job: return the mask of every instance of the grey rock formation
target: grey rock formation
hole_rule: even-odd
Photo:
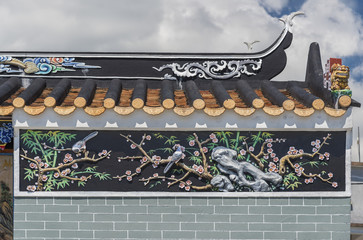
[[[213,178],[211,182],[212,185],[219,188],[220,191],[230,191],[231,187],[231,182],[235,182],[237,184],[241,187],[248,187],[255,191],[272,191],[269,183],[274,186],[278,186],[282,183],[282,178],[279,174],[270,172],[266,173],[262,171],[258,168],[250,163],[246,162],[238,162],[236,158],[238,153],[235,150],[224,147],[217,147],[212,150],[211,158],[218,163],[217,167],[223,174],[228,175],[229,183],[226,180],[222,175],[218,175]],[[253,177],[253,180],[247,180],[246,175],[247,174]],[[222,187],[222,182],[224,183]]]

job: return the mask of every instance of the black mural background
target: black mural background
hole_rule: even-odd
[[[210,180],[192,173],[180,180],[188,172],[175,165],[166,175],[162,172],[166,164],[153,165],[154,162],[148,162],[140,168],[143,154],[137,146],[132,146],[132,141],[138,144],[142,142],[141,147],[154,160],[165,160],[174,153],[171,149],[177,143],[185,148],[185,158],[180,161],[192,169],[202,165],[202,154],[194,140],[194,146],[190,146],[191,142],[196,135],[201,143],[207,140],[203,145],[209,167],[208,172],[213,176],[217,175],[215,162],[210,159],[210,154],[214,146],[222,146],[238,150],[238,161],[248,161],[257,166],[249,154],[245,152],[246,148],[245,141],[250,148],[255,143],[253,152],[257,154],[260,150],[262,145],[267,139],[278,140],[272,144],[271,151],[280,159],[290,151],[302,149],[305,153],[312,153],[313,143],[317,140],[321,142],[329,135],[325,145],[321,146],[320,154],[328,156],[319,161],[319,153],[313,158],[307,158],[292,160],[292,164],[301,163],[306,174],[321,174],[322,178],[327,179],[328,172],[334,176],[328,181],[323,181],[317,177],[311,179],[309,184],[304,176],[298,176],[292,167],[287,166],[288,171],[284,176],[283,186],[273,187],[272,191],[345,191],[345,152],[346,132],[279,132],[269,131],[263,132],[253,131],[249,132],[227,131],[127,131],[98,131],[98,135],[87,142],[88,156],[105,157],[97,162],[83,161],[77,163],[77,168],[70,167],[66,176],[72,176],[75,180],[55,176],[56,171],[44,171],[40,189],[38,179],[39,173],[37,167],[30,168],[35,159],[44,162],[44,150],[50,155],[49,159],[57,159],[53,166],[58,166],[67,156],[74,160],[78,157],[70,150],[61,150],[69,148],[78,141],[94,131],[58,131],[20,130],[20,137],[20,191],[140,191],[170,191],[175,192],[198,191],[219,191],[215,188],[202,189],[186,188],[181,183],[188,181],[190,186],[202,187],[209,184]],[[279,161],[274,162],[272,156],[264,161],[264,172],[271,170],[271,163],[275,163],[277,170]],[[64,144],[54,143],[54,136],[61,133],[68,134],[57,140],[62,140]],[[156,176],[147,183],[139,180],[150,178]],[[252,191],[248,188],[242,188],[238,191]],[[52,149],[55,144],[59,145],[56,150]],[[128,156],[136,156],[133,160]],[[286,177],[289,172],[291,179]],[[106,156],[107,151],[112,152]],[[173,183],[169,188],[167,184]],[[48,137],[53,135],[53,140]],[[38,136],[36,141],[34,135]]]

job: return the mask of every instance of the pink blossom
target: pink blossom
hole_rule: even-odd
[[[254,151],[254,147],[250,146],[249,149],[249,151],[252,151],[250,152]]]
[[[320,144],[322,142],[318,139],[317,138],[315,142],[318,144]]]
[[[319,153],[319,158],[320,160],[324,160],[324,155],[320,154]]]
[[[194,146],[195,144],[195,140],[191,140],[190,142],[189,140],[189,146]]]
[[[213,138],[212,141],[214,143],[218,143],[218,139],[217,138]]]
[[[185,184],[181,182],[180,181],[179,188],[184,188],[185,186]]]
[[[146,138],[146,140],[151,140],[151,136],[149,135],[147,135]]]
[[[200,154],[199,151],[194,151],[194,155],[197,156],[201,155]]]
[[[48,177],[45,175],[42,176],[42,181],[45,181],[43,182],[47,181]]]
[[[317,152],[319,150],[317,148],[313,148],[312,150],[313,152]]]
[[[126,177],[127,181],[132,181],[132,176],[128,176]]]
[[[132,172],[129,170],[128,170],[124,173],[127,175],[131,175]]]
[[[268,155],[264,155],[264,159],[268,160],[267,159],[270,157]]]
[[[36,190],[36,186],[34,185],[28,185],[27,187],[27,191],[32,192],[34,192]]]
[[[309,184],[309,179],[306,179],[304,180],[305,184]]]
[[[279,160],[279,158],[278,157],[274,157],[273,160],[274,162],[278,162]]]
[[[208,152],[208,148],[207,147],[203,147],[202,149],[204,153],[207,153]]]
[[[315,140],[314,142],[313,140],[311,143],[311,146],[315,146],[316,144]]]
[[[330,157],[330,153],[326,152],[324,154],[325,157],[329,158]]]
[[[136,147],[136,145],[134,144],[132,144],[130,145],[131,149],[135,149]]]
[[[291,146],[289,149],[289,151],[294,151],[295,149],[295,147]]]
[[[269,143],[268,142],[267,147],[271,148],[272,147],[272,143]]]
[[[338,187],[338,183],[337,182],[333,182],[332,185],[335,189],[336,188]]]
[[[78,164],[76,163],[75,162],[72,166],[72,168],[77,169],[78,168]]]
[[[54,177],[57,178],[58,178],[60,174],[57,172],[55,174],[54,172]]]
[[[154,173],[153,176],[154,177],[158,177],[159,176],[158,173]]]
[[[148,161],[148,160],[146,156],[145,155],[142,159],[143,164],[144,163]]]
[[[333,173],[329,172],[331,173],[328,173],[328,177],[331,178],[333,177]]]
[[[35,169],[37,169],[37,165],[36,164],[32,162],[32,163],[29,164],[30,168]]]
[[[186,182],[187,185],[191,185],[192,183],[192,181],[188,180]]]
[[[141,173],[141,168],[136,168],[135,172],[136,170],[136,173]]]
[[[198,166],[199,165],[193,164],[192,168],[195,170],[197,170]]]
[[[246,152],[243,148],[241,151],[240,149],[240,154],[243,155],[247,154],[246,153]]]
[[[268,153],[272,153],[273,151],[273,149],[272,148],[268,148],[267,151]]]
[[[275,153],[271,153],[270,155],[272,158],[276,157],[276,154]]]
[[[210,140],[211,139],[215,139],[216,137],[217,136],[213,133],[209,135]]]
[[[190,186],[185,186],[185,190],[188,191],[190,191]]]
[[[294,165],[295,168],[299,168],[301,166],[297,163],[295,164]]]
[[[87,177],[85,176],[81,176],[80,180],[83,181],[87,181]]]
[[[201,174],[204,172],[204,168],[201,166],[199,166],[197,170],[198,173]]]

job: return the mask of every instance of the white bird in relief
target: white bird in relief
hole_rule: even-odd
[[[172,156],[170,161],[164,169],[164,174],[168,172],[171,167],[172,167],[174,163],[178,162],[183,157],[183,153],[181,149],[181,146],[178,146],[177,150],[174,152]]]
[[[244,45],[245,43],[249,51],[253,50],[252,49],[252,45],[261,41],[256,40],[252,42],[244,42]]]
[[[87,136],[83,139],[75,143],[72,147],[72,151],[77,154],[79,154],[86,151],[86,142],[97,135],[98,133],[98,131],[94,131],[96,132],[93,132]]]

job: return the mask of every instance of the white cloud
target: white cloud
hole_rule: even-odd
[[[260,4],[264,7],[269,11],[271,12],[273,11],[279,14],[281,13],[282,9],[288,5],[288,0],[259,0]]]

